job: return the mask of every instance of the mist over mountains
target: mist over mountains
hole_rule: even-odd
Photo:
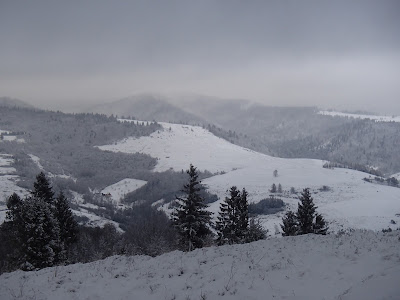
[[[27,1],[0,0],[0,300],[31,299],[164,299],[168,300],[221,299],[358,299],[383,300],[399,298],[400,258],[398,248],[400,237],[400,0],[274,1],[149,1],[145,0]]]
[[[318,107],[273,107],[263,105],[246,100],[233,100],[197,95],[184,95],[172,97],[148,94],[142,94],[110,103],[92,107],[90,111],[98,113],[113,114],[120,116],[131,116],[139,119],[201,125],[207,128],[216,135],[224,138],[233,143],[267,154],[281,157],[294,158],[313,158],[329,160],[348,165],[361,165],[371,169],[379,170],[383,174],[389,175],[398,172],[400,168],[398,148],[400,144],[400,123],[388,122],[376,122],[372,120],[320,115]]]
[[[400,155],[397,150],[400,145],[400,134],[399,123],[393,122],[377,122],[367,119],[358,119],[333,115],[320,115],[318,107],[276,107],[268,106],[242,99],[224,99],[196,94],[186,94],[164,95],[152,93],[138,94],[115,101],[92,105],[82,104],[76,112],[104,114],[110,116],[135,118],[139,120],[165,122],[203,126],[216,135],[238,145],[270,155],[289,158],[314,158],[328,160],[365,171],[376,170],[378,174],[390,176],[400,171]],[[0,106],[28,108],[34,107],[23,101],[6,97],[1,97]]]
[[[34,108],[34,106],[28,103],[21,100],[8,97],[0,97],[0,107],[9,107],[28,108]]]

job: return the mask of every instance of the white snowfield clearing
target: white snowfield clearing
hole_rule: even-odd
[[[16,172],[16,168],[11,167],[11,165],[14,161],[12,155],[8,154],[0,154],[0,224],[2,224],[6,217],[6,213],[7,209],[6,204],[6,199],[14,193],[18,194],[21,197],[23,197],[29,193],[25,189],[18,186],[17,185],[19,178],[18,176],[13,174]]]
[[[400,116],[386,116],[370,115],[356,114],[346,113],[331,111],[319,111],[318,114],[330,116],[335,116],[351,118],[358,119],[368,119],[373,120],[376,122],[400,122]]]
[[[147,183],[147,181],[135,179],[127,178],[107,187],[100,192],[104,194],[110,194],[111,196],[111,200],[115,203],[120,205],[121,201],[125,196],[127,194],[134,191],[143,186]]]
[[[117,152],[132,153],[144,153],[158,159],[158,161],[154,171],[162,172],[171,168],[176,171],[187,170],[191,162],[195,166],[200,170],[207,170],[213,173],[230,171],[234,168],[242,168],[259,163],[260,157],[266,161],[270,160],[270,157],[232,144],[223,139],[217,137],[208,131],[198,126],[192,126],[159,122],[163,129],[155,132],[148,136],[137,138],[128,138],[112,145],[99,146],[99,149]]]
[[[339,168],[331,169],[322,168],[324,161],[309,159],[285,159],[268,156],[230,143],[223,139],[217,137],[201,127],[166,123],[160,123],[163,129],[147,137],[125,139],[113,145],[99,146],[103,150],[130,153],[138,152],[148,154],[159,159],[154,171],[164,171],[171,168],[177,171],[187,170],[191,163],[200,170],[207,170],[213,172],[223,172],[202,181],[211,193],[217,194],[220,200],[210,205],[210,209],[216,218],[220,203],[227,195],[226,191],[234,185],[241,189],[245,187],[249,194],[249,202],[257,202],[264,198],[269,198],[271,185],[280,183],[284,191],[283,195],[276,195],[287,203],[289,209],[297,209],[298,196],[289,194],[291,186],[298,192],[307,187],[311,189],[318,211],[324,215],[329,222],[331,231],[335,231],[345,228],[358,228],[376,230],[390,227],[394,229],[400,225],[400,189],[387,186],[369,183],[361,180],[371,175],[357,171]],[[279,233],[281,220],[283,213],[263,217],[263,224],[268,229],[270,234]],[[319,191],[324,186],[328,186],[328,191]],[[278,177],[273,176],[274,170],[278,171]],[[168,203],[162,207],[167,211]]]
[[[399,245],[400,231],[385,234],[379,233],[355,231],[350,235],[332,235],[324,236],[310,235],[264,240],[248,244],[205,248],[186,253],[176,251],[153,258],[146,256],[116,256],[86,264],[79,264],[49,268],[34,272],[21,272],[5,273],[0,276],[0,299],[5,300],[17,299],[56,300],[79,299],[118,299],[175,300],[198,299],[272,299],[305,300],[361,299],[366,300],[399,299],[400,291],[400,260]]]
[[[0,133],[1,137],[0,142],[5,141],[14,141],[18,143],[25,143],[25,142],[24,138],[21,138],[16,135],[12,135],[10,131],[4,130],[0,130]]]
[[[394,174],[390,177],[394,177],[399,180],[400,180],[400,173],[395,173],[397,174]]]
[[[111,224],[115,227],[118,232],[122,233],[124,231],[119,227],[119,223],[94,214],[91,212],[80,207],[79,210],[71,210],[73,214],[79,217],[85,217],[89,219],[89,221],[85,222],[84,225],[90,227],[103,227],[107,224]]]
[[[71,191],[72,197],[71,202],[72,202],[78,205],[78,209],[72,209],[73,214],[79,217],[83,217],[89,220],[85,222],[80,222],[80,224],[91,227],[103,227],[107,224],[112,224],[119,232],[123,232],[118,223],[116,222],[95,214],[88,209],[100,209],[102,208],[94,204],[89,203],[85,203],[85,201],[82,194],[80,194],[74,191]]]

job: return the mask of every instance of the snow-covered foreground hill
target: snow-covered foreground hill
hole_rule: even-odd
[[[218,212],[220,201],[227,196],[226,191],[234,185],[240,188],[246,188],[251,202],[257,202],[271,194],[269,190],[273,183],[282,185],[284,193],[278,196],[288,204],[288,209],[295,209],[297,205],[297,196],[289,193],[291,186],[298,192],[307,187],[311,189],[314,199],[319,211],[323,214],[330,223],[330,228],[335,231],[344,228],[362,228],[376,230],[391,227],[395,229],[400,225],[400,189],[396,188],[367,182],[362,179],[370,175],[354,170],[336,168],[332,169],[323,168],[324,161],[308,159],[285,159],[273,157],[263,154],[235,145],[215,136],[208,131],[200,127],[179,124],[161,123],[163,129],[148,136],[137,139],[129,138],[112,145],[99,146],[100,149],[130,153],[140,152],[148,154],[159,159],[154,171],[164,171],[171,168],[177,171],[188,169],[190,163],[202,170],[207,170],[218,174],[202,181],[208,188],[210,192],[217,194],[220,199],[209,207],[212,212]],[[279,225],[283,213],[275,215],[263,217],[264,226],[273,234],[279,231]],[[278,170],[278,176],[274,178],[273,171]],[[168,205],[164,205],[166,211]]]
[[[375,300],[384,299],[399,299],[400,291],[399,279],[400,275],[400,231],[385,234],[379,233],[355,231],[350,235],[336,235],[320,236],[312,235],[264,240],[248,244],[205,248],[186,253],[176,251],[153,258],[146,256],[116,256],[91,263],[44,269],[36,272],[26,272],[18,271],[0,276],[0,299],[34,299],[38,300],[51,299],[121,299],[164,299],[168,300],[207,299],[302,299],[306,300],[351,299]]]

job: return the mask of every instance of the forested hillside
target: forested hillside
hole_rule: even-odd
[[[86,192],[88,187],[100,189],[117,181],[129,177],[142,177],[142,173],[151,169],[156,165],[156,160],[147,155],[135,153],[131,154],[113,153],[98,150],[92,146],[108,143],[130,136],[138,137],[148,135],[161,127],[157,124],[149,122],[144,124],[122,123],[115,118],[97,114],[66,114],[59,112],[53,112],[36,110],[9,108],[0,108],[0,129],[17,136],[19,142],[3,140],[0,144],[0,152],[14,155],[16,172],[21,178],[20,184],[26,187],[31,186],[33,177],[42,169],[55,175],[54,180],[55,185],[61,185],[82,192]]]
[[[194,114],[188,112],[166,101],[164,97],[151,94],[141,94],[132,96],[109,103],[101,104],[93,106],[87,111],[109,115],[115,115],[129,117],[141,120],[146,120],[151,121],[153,120],[161,122],[181,123],[194,124],[204,123],[202,118]]]
[[[186,100],[182,99],[182,108],[205,119],[212,124],[209,128],[213,133],[232,142],[264,153],[286,158],[313,158],[330,160],[348,165],[362,165],[376,168],[384,174],[389,175],[400,171],[400,123],[390,122],[376,122],[372,120],[355,119],[336,116],[319,115],[316,107],[272,107],[251,103],[244,100],[230,101],[201,96],[197,96]]]
[[[146,117],[150,120],[202,125],[216,135],[238,145],[271,155],[288,158],[312,158],[329,160],[360,169],[367,167],[375,169],[380,173],[388,176],[400,171],[400,123],[378,122],[371,120],[354,119],[336,116],[320,115],[316,107],[274,107],[257,104],[244,100],[231,100],[195,95],[171,97],[144,95],[135,96],[94,108],[98,111],[136,116],[139,120]]]

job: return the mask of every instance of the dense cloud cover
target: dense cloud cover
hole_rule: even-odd
[[[0,59],[0,94],[25,99],[40,105],[59,103],[70,99],[110,100],[145,91],[164,93],[179,92],[194,92],[230,98],[246,98],[273,105],[315,105],[348,109],[374,110],[387,113],[400,113],[400,33],[400,3],[396,1],[134,1],[38,1],[32,2],[4,0],[0,4],[0,36],[2,45]]]

